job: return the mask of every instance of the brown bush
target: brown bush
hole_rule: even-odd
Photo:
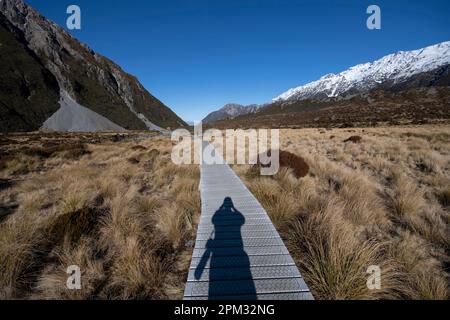
[[[280,166],[283,167],[287,167],[292,169],[294,173],[294,175],[298,178],[305,177],[309,172],[309,166],[303,158],[301,157],[286,151],[280,151]]]
[[[363,139],[359,136],[352,136],[347,139],[343,141],[345,142],[343,143],[349,142],[356,143],[360,143],[362,140]]]
[[[139,164],[140,162],[140,160],[135,157],[131,157],[133,158],[129,158],[128,161],[130,164]]]
[[[62,242],[66,236],[71,243],[77,243],[83,235],[90,235],[97,229],[98,225],[99,217],[103,215],[103,212],[96,208],[86,207],[79,210],[60,215],[48,228],[48,238],[51,243],[57,244]]]
[[[287,151],[280,150],[279,159],[280,167],[284,167],[291,168],[296,178],[300,178],[304,177],[309,173],[310,167],[303,158]],[[264,167],[268,167],[271,165],[263,165],[260,161],[258,156],[258,164]],[[270,150],[266,153],[270,156],[272,151]]]
[[[0,159],[0,171],[6,168],[7,167],[7,163],[12,160],[13,160],[13,157],[9,156],[2,156]]]
[[[85,145],[81,145],[79,146],[65,150],[61,153],[61,156],[66,159],[71,159],[75,160],[80,158],[85,155],[90,154],[92,153],[88,150],[87,149]]]
[[[92,153],[86,148],[88,147],[84,144],[60,144],[55,146],[39,147],[32,147],[24,149],[23,152],[25,155],[32,156],[37,156],[46,159],[54,156],[59,155],[67,159],[77,159],[86,154]]]
[[[141,151],[146,150],[146,148],[140,145],[135,145],[137,146],[133,146],[131,149],[134,151]]]
[[[126,139],[126,135],[122,134],[115,134],[117,135],[113,135],[111,138],[111,141],[114,142],[118,142],[122,141]]]
[[[7,189],[14,185],[15,183],[12,181],[8,179],[1,179],[0,177],[0,191],[4,190],[2,189]]]
[[[441,190],[437,193],[437,197],[442,206],[446,207],[449,206],[450,206],[450,187],[448,187]]]

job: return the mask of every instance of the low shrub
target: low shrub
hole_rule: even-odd
[[[352,136],[348,138],[349,139],[344,140],[344,143],[350,142],[355,143],[361,143],[362,139],[360,136]]]
[[[279,155],[279,161],[280,167],[284,167],[292,169],[293,172],[296,178],[300,178],[304,177],[309,173],[310,167],[303,158],[287,151],[280,150]],[[267,167],[271,164],[266,165],[261,163],[259,156],[258,158],[256,166]],[[272,151],[270,150],[266,153],[270,156]]]
[[[91,235],[97,228],[99,219],[102,215],[102,211],[96,208],[86,207],[76,211],[69,212],[59,216],[52,224],[50,224],[47,230],[48,238],[53,243],[62,243],[66,237],[72,243],[77,243],[83,235]]]

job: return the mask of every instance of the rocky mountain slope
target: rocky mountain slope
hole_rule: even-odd
[[[414,123],[433,122],[450,119],[450,42],[444,42],[427,48],[406,52],[400,52],[385,57],[372,63],[368,63],[356,66],[339,74],[329,74],[314,82],[289,90],[262,107],[256,113],[248,114],[242,113],[238,116],[227,120],[216,120],[214,126],[219,128],[228,126],[241,127],[281,127],[285,126],[294,127],[341,126],[346,127],[356,125],[374,125],[382,123]]]
[[[216,111],[211,113],[203,119],[203,123],[209,123],[221,120],[232,119],[245,114],[254,113],[258,111],[260,107],[259,105],[252,105],[244,106],[239,104],[235,104],[231,103],[226,105],[220,109]]]
[[[177,115],[145,89],[136,78],[123,71],[119,66],[89,48],[72,37],[60,27],[48,20],[21,0],[2,0],[0,4],[0,54],[1,58],[0,71],[0,132],[17,131],[30,131],[40,129],[46,121],[48,129],[60,130],[99,131],[110,130],[117,128],[136,130],[174,128],[186,125]],[[68,105],[78,105],[91,111],[72,119],[69,117],[75,110],[67,109]],[[85,128],[83,123],[73,123],[76,119],[85,121],[89,118],[88,124]],[[47,120],[61,108],[60,114],[51,121]],[[76,104],[63,104],[66,96]],[[65,123],[56,123],[55,119],[65,120]]]

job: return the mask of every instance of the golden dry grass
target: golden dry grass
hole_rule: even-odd
[[[3,211],[10,204],[15,204],[15,209],[0,217],[0,298],[12,299],[173,299],[182,297],[192,248],[185,245],[195,239],[195,230],[200,210],[200,203],[198,191],[199,173],[198,166],[174,166],[170,159],[171,142],[169,137],[155,136],[144,139],[113,142],[100,134],[93,139],[101,141],[85,144],[85,152],[69,154],[65,151],[43,157],[26,150],[45,149],[45,144],[54,141],[61,144],[83,139],[82,135],[62,136],[49,137],[36,135],[28,139],[17,137],[14,143],[7,148],[8,160],[0,171],[0,180],[12,182],[7,188],[0,189],[0,203]],[[80,266],[82,274],[82,290],[67,290],[66,283],[68,276],[66,269],[72,265]]]
[[[156,136],[138,142],[130,141],[112,142],[99,136],[99,142],[84,141],[86,150],[79,152],[59,151],[45,157],[21,151],[22,147],[41,148],[54,137],[17,138],[0,164],[0,298],[11,299],[173,299],[182,297],[200,210],[200,200],[198,192],[199,171],[197,166],[175,166],[170,159],[171,144],[169,138]],[[310,167],[308,176],[297,179],[290,168],[282,168],[274,177],[262,177],[254,166],[234,166],[235,170],[266,209],[317,299],[449,299],[449,278],[450,126],[430,126],[353,129],[290,129],[281,131],[282,149],[303,157]],[[66,268],[76,264],[82,269],[82,290],[75,291],[66,289]],[[368,276],[366,271],[370,265],[379,265],[382,271],[382,290],[368,290],[366,283]],[[360,142],[343,142],[352,136],[361,136]]]
[[[243,166],[234,166],[235,170],[266,209],[279,231],[316,298],[321,299],[449,299],[449,233],[450,137],[450,126],[429,125],[424,126],[354,129],[293,129],[281,130],[281,148],[304,158],[311,168],[309,174],[304,178],[296,179],[290,171],[284,168],[274,177],[260,177],[255,167]],[[367,270],[370,265],[379,265],[382,272],[382,290],[368,290],[366,283],[368,277]],[[343,142],[352,136],[360,136],[362,141]]]

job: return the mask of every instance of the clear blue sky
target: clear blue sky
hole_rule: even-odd
[[[450,40],[450,0],[424,0],[345,0],[327,1],[319,0],[113,0],[26,0],[29,4],[60,25],[65,26],[67,5],[78,4],[82,11],[82,30],[70,32],[97,52],[112,59],[128,72],[137,76],[146,88],[186,120],[200,120],[208,113],[230,102],[245,104],[267,102],[288,89],[315,80],[327,73],[342,71],[353,65],[374,60],[399,50],[411,50],[444,41]],[[382,31],[371,31],[366,28],[366,10],[369,4],[378,4],[382,10]]]

